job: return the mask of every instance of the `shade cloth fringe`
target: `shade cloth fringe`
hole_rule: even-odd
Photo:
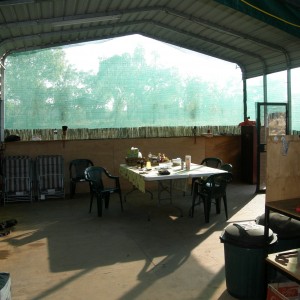
[[[67,129],[66,140],[102,139],[112,139],[145,138],[155,138],[162,137],[160,138],[175,137],[185,137],[217,135],[240,135],[241,131],[239,126],[209,126],[187,127],[183,126],[177,127],[168,126],[164,127],[145,127],[123,128],[108,128],[90,129],[86,128],[74,129]],[[35,129],[31,130],[27,129],[6,129],[4,133],[6,137],[10,135],[18,135],[22,141],[41,140],[54,140],[54,129]],[[61,140],[63,136],[61,129],[57,129],[57,139]]]

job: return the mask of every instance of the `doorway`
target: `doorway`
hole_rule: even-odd
[[[256,103],[256,112],[257,118],[256,122],[257,130],[257,180],[256,193],[265,193],[266,187],[266,153],[267,149],[266,148],[267,140],[268,136],[278,136],[287,135],[289,131],[288,124],[288,107],[287,103]]]

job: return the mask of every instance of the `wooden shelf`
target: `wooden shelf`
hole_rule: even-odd
[[[298,264],[298,253],[294,254],[286,255],[278,257],[277,253],[267,255],[266,262],[278,270],[292,280],[300,283],[300,261]],[[300,204],[300,198],[295,198],[293,199],[287,199],[283,200],[271,201],[266,202],[265,206],[266,210],[266,228],[265,235],[268,231],[269,227],[269,218],[270,210],[284,215],[293,219],[300,220],[300,213],[295,210]],[[299,249],[290,250],[281,252],[279,253],[284,253],[296,251],[300,251],[300,247]]]
[[[277,253],[273,253],[275,254],[269,254],[267,258],[266,259],[267,263],[268,263],[280,271],[287,275],[291,279],[300,283],[300,262],[298,262],[298,253],[292,254],[288,254],[278,257],[277,258]],[[279,253],[289,253],[295,251],[300,251],[300,247],[299,249],[290,250],[281,252]]]
[[[288,199],[276,201],[272,201],[266,202],[266,208],[275,212],[277,212],[283,214],[287,216],[295,219],[300,220],[300,213],[296,211],[296,208],[300,206],[300,198],[296,198],[294,199]]]
[[[300,214],[296,209],[300,207],[300,174],[299,170],[300,162],[300,136],[287,136],[289,135],[280,137],[269,136],[267,146],[267,167],[266,190],[265,217],[265,239],[267,242],[268,233],[270,225],[270,211],[275,212],[296,220],[300,220]],[[290,254],[282,256],[278,256],[278,252],[273,254],[268,254],[266,258],[267,267],[271,266],[282,273],[291,280],[300,283],[300,261],[298,264],[298,253]],[[299,249],[284,251],[280,252],[281,253],[296,251],[300,250],[300,247]]]

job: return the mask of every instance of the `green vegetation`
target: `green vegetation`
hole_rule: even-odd
[[[143,48],[136,48],[133,54],[116,55],[99,61],[99,72],[95,74],[76,70],[74,66],[69,64],[62,49],[57,48],[47,50],[35,51],[10,55],[6,60],[5,83],[5,129],[36,129],[59,128],[66,123],[71,128],[112,128],[154,126],[208,126],[237,125],[243,118],[242,82],[234,82],[224,74],[224,80],[226,88],[220,88],[215,82],[207,82],[195,77],[183,78],[176,69],[159,66],[150,64],[146,61]]]

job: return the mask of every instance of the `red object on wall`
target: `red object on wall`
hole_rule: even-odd
[[[256,126],[256,121],[252,121],[248,119],[246,119],[246,120],[240,123],[239,122],[239,126]]]

